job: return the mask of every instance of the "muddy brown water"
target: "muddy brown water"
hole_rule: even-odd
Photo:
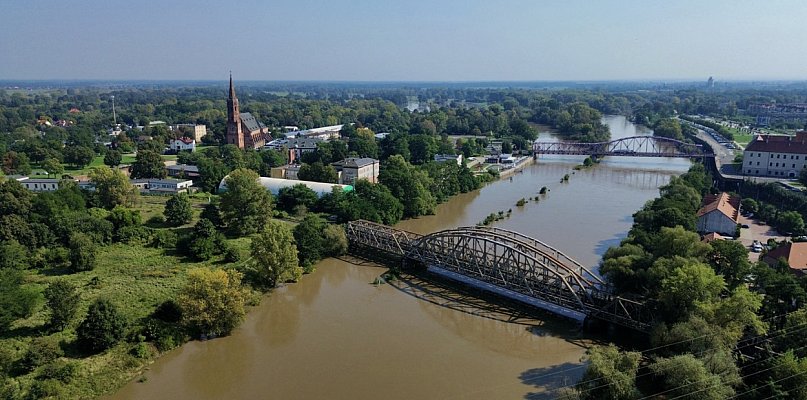
[[[145,382],[131,381],[110,399],[508,399],[553,397],[552,388],[573,383],[583,371],[580,361],[592,339],[580,333],[576,324],[546,315],[527,315],[445,287],[408,276],[395,284],[371,285],[386,269],[366,261],[326,259],[317,265],[317,271],[298,282],[275,290],[248,314],[246,321],[230,336],[209,341],[188,343],[157,360],[144,374]],[[401,222],[398,227],[423,234],[478,223],[492,212],[512,210],[511,217],[494,224],[532,236],[560,249],[585,265],[595,267],[602,253],[627,235],[635,211],[657,195],[657,188],[688,168],[689,161],[673,159],[613,158],[587,170],[571,171],[584,157],[543,157],[520,173],[471,193],[462,194],[439,206],[435,215]],[[652,133],[619,117],[605,117],[614,138]],[[519,198],[540,197],[522,207],[514,206]],[[543,185],[551,190],[545,197],[537,194]],[[571,177],[567,184],[559,181],[567,172]],[[553,137],[544,132],[541,140]]]

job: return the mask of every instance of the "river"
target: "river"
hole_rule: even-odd
[[[132,381],[110,399],[133,399],[492,399],[545,398],[547,389],[574,382],[584,371],[580,360],[593,339],[579,332],[577,325],[551,316],[528,316],[409,276],[393,284],[370,284],[386,270],[374,264],[327,259],[318,264],[316,272],[303,277],[301,281],[275,290],[248,314],[246,321],[230,336],[209,341],[188,343],[157,360],[144,375],[145,382]],[[556,247],[587,266],[595,266],[606,249],[624,238],[632,222],[631,214],[657,195],[657,188],[688,168],[688,160],[651,158],[608,158],[590,169],[572,171],[584,157],[546,156],[511,178],[495,182],[475,192],[460,195],[439,206],[435,215],[401,222],[397,227],[421,233],[475,224],[492,212],[513,210],[511,217],[494,224],[532,236]],[[653,132],[615,115],[602,119],[611,129],[613,139]],[[542,186],[550,188],[549,194],[518,208],[514,204],[521,198],[535,197]],[[541,140],[553,140],[551,132],[541,132]],[[565,173],[571,176],[567,184],[559,182]]]

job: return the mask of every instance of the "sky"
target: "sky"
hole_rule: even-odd
[[[0,4],[0,80],[27,79],[66,79],[225,80],[230,69],[237,80],[416,81],[557,81],[626,80],[705,80],[712,75],[717,80],[807,80],[807,0],[794,0],[282,0],[209,1],[205,0],[3,0]]]

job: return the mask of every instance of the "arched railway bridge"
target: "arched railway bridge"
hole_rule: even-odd
[[[533,151],[535,155],[545,154],[568,155],[611,156],[654,157],[674,157],[693,158],[714,157],[714,154],[704,150],[702,145],[688,143],[669,138],[653,136],[633,136],[614,140],[607,142],[590,143],[554,142],[533,142]]]
[[[615,296],[608,292],[603,281],[588,269],[558,250],[540,241],[512,231],[491,227],[465,227],[440,231],[427,235],[421,235],[364,220],[357,220],[347,224],[346,233],[353,251],[376,256],[382,255],[400,260],[403,266],[423,265],[436,273],[529,303],[559,314],[581,319],[587,317],[606,321],[648,333],[652,319],[647,307],[640,301]]]

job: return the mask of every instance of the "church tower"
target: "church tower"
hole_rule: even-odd
[[[226,144],[233,144],[242,149],[245,147],[244,136],[242,133],[241,118],[238,101],[235,92],[231,73],[230,72],[229,93],[227,104],[227,118],[226,127],[227,125],[226,140]]]

